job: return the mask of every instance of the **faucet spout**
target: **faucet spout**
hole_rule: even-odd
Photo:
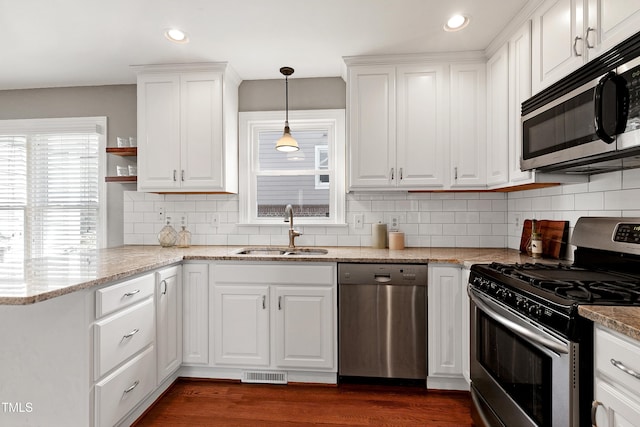
[[[295,248],[295,238],[303,234],[295,230],[294,227],[294,219],[293,208],[291,204],[287,204],[285,208],[284,222],[289,222],[289,229],[288,233],[289,237],[289,243],[288,248]]]

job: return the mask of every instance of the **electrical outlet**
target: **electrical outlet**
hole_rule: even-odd
[[[519,212],[518,214],[514,214],[514,219],[515,227],[520,227],[521,222],[521,218]]]
[[[358,229],[362,229],[363,227],[364,217],[363,219],[363,214],[355,214],[354,217],[354,228]]]
[[[397,231],[399,226],[399,218],[397,217],[392,217],[390,227],[391,231]]]
[[[212,213],[210,216],[210,225],[215,227],[219,226],[220,218],[218,213]]]
[[[163,222],[165,221],[166,214],[165,209],[164,207],[159,207],[157,211],[157,220]]]

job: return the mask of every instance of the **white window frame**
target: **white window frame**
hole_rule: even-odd
[[[330,110],[317,110],[289,111],[289,124],[293,132],[302,130],[323,128],[327,130],[329,158],[329,169],[331,173],[331,179],[329,184],[330,196],[330,218],[309,218],[299,217],[295,219],[295,224],[312,225],[345,225],[345,196],[346,192],[345,175],[345,109],[332,109]],[[285,111],[260,111],[256,112],[239,112],[239,195],[239,220],[241,224],[254,225],[282,225],[282,218],[257,218],[257,181],[255,173],[258,166],[258,140],[260,132],[277,130],[281,132],[284,127]]]
[[[93,117],[58,118],[36,119],[26,119],[0,120],[0,133],[5,134],[12,134],[33,135],[45,133],[67,132],[94,133],[98,134],[99,144],[98,197],[99,201],[98,207],[97,244],[98,249],[106,247],[107,241],[107,209],[105,171],[106,173],[106,166],[107,116]]]

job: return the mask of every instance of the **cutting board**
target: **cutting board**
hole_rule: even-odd
[[[542,256],[544,257],[557,259],[564,254],[568,241],[569,221],[537,220],[537,229],[542,238]],[[532,221],[528,219],[524,221],[520,244],[520,252],[527,253],[526,248],[531,235],[531,231]]]

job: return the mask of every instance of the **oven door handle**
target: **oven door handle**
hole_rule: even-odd
[[[522,326],[508,319],[495,311],[482,301],[480,296],[477,296],[472,289],[468,288],[469,295],[477,307],[479,308],[494,320],[503,326],[525,337],[531,341],[543,346],[558,353],[568,354],[569,350],[566,345],[546,337],[541,336]]]

